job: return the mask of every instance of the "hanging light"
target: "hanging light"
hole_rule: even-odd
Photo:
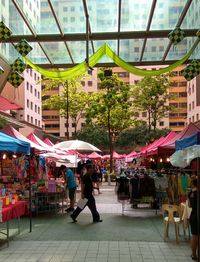
[[[164,162],[163,161],[162,157],[161,159],[160,157],[160,163]]]
[[[7,155],[5,154],[3,154],[2,158],[4,161],[7,157]]]
[[[165,160],[168,162],[170,162],[170,159],[168,158]]]
[[[16,153],[15,155],[14,153],[12,156],[13,159],[16,159],[17,157]]]

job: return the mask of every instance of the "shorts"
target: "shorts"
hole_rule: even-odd
[[[69,198],[70,200],[74,200],[75,198],[76,187],[74,188],[68,188],[69,194]]]

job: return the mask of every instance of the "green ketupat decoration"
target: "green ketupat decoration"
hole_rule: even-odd
[[[9,79],[7,79],[10,84],[11,84],[16,88],[18,88],[20,85],[24,80],[24,78],[16,72],[11,72],[11,73],[8,78]]]
[[[186,35],[184,31],[178,27],[175,28],[175,29],[168,34],[168,38],[169,38],[173,45],[176,45],[184,39]]]
[[[28,43],[25,39],[23,39],[15,45],[15,49],[23,56],[25,56],[33,49]]]
[[[11,66],[13,72],[14,71],[18,71],[16,72],[21,73],[25,70],[26,66],[23,61],[19,58],[17,58]]]
[[[0,40],[4,40],[9,39],[12,33],[12,32],[1,20],[0,25]]]
[[[195,77],[200,74],[200,61],[196,60],[194,60],[182,70],[182,74],[185,78],[188,81],[192,80]]]

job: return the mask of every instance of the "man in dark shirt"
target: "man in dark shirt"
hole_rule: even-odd
[[[93,218],[93,222],[102,222],[102,219],[101,221],[100,216],[96,208],[95,197],[94,199],[93,192],[93,185],[92,181],[91,176],[93,172],[93,167],[90,163],[89,165],[86,165],[87,172],[86,173],[82,178],[81,185],[81,197],[82,199],[86,198],[88,200],[85,206],[88,206],[92,214]],[[82,209],[79,207],[77,207],[75,211],[72,213],[71,217],[74,222],[77,222],[76,218],[77,218],[80,213],[85,207]]]

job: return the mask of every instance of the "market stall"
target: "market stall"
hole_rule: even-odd
[[[1,199],[0,204],[0,223],[6,223],[6,234],[2,230],[1,233],[7,236],[7,243],[9,243],[9,221],[17,218],[20,222],[20,217],[26,213],[27,205],[27,201],[20,201],[17,192],[16,188],[14,186],[14,179],[12,176],[11,169],[5,170],[3,163],[7,158],[12,161],[12,160],[17,158],[17,156],[28,155],[30,154],[30,144],[26,142],[17,139],[0,132],[0,151],[1,165],[0,188],[0,195]],[[18,223],[18,230],[20,233],[20,223]],[[9,170],[10,173],[6,171]]]

